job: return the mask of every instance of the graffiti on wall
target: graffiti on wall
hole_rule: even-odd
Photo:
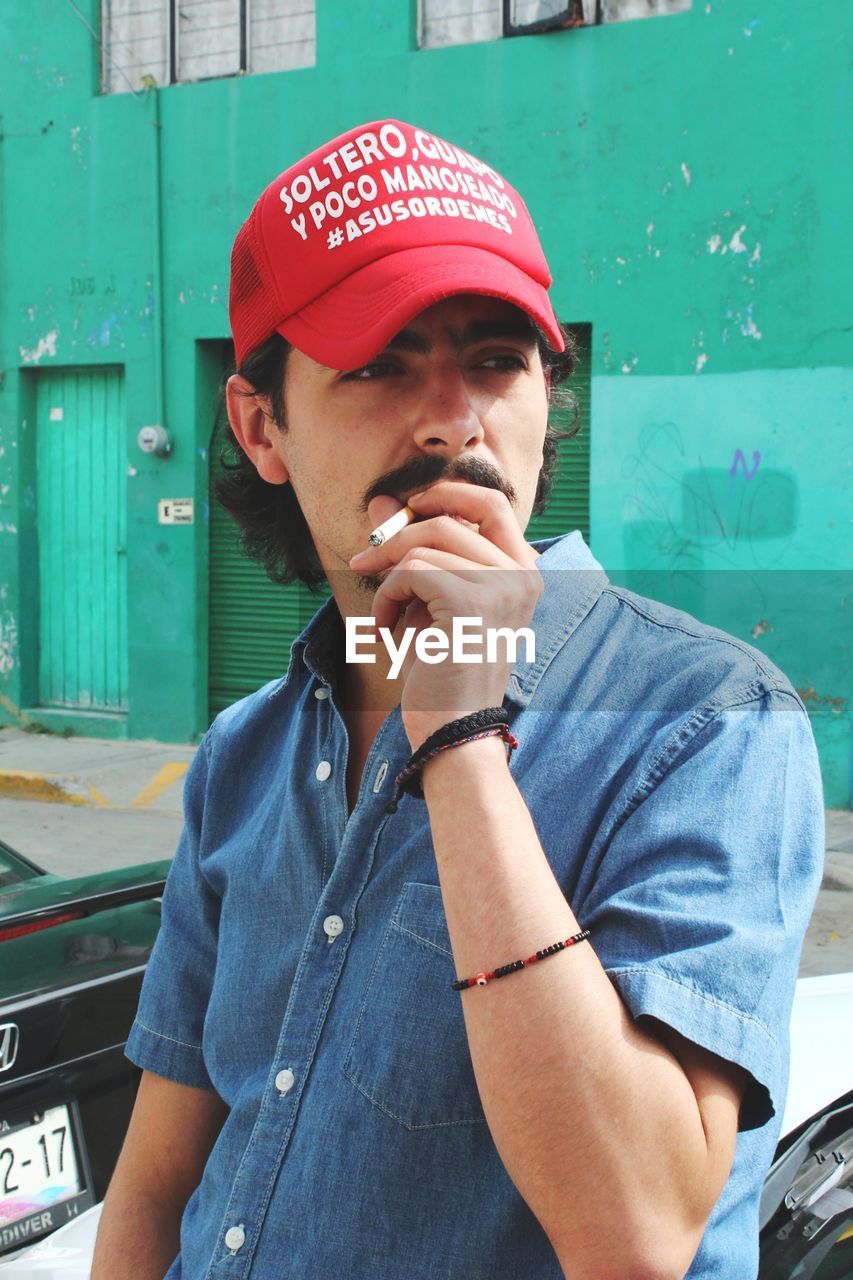
[[[629,483],[623,502],[624,559],[627,566],[646,569],[706,568],[711,569],[767,569],[785,566],[786,547],[796,530],[799,512],[798,485],[792,473],[763,465],[760,451],[737,448],[729,465],[714,465],[712,441],[708,460],[690,450],[699,466],[690,466],[682,431],[674,422],[648,423],[640,432],[637,449],[623,460],[621,477]]]
[[[753,460],[752,469],[749,468],[744,454],[742,450],[739,448],[735,450],[734,457],[729,472],[730,476],[734,477],[740,463],[744,475],[747,480],[751,480],[756,473],[762,456],[758,450],[753,453]]]

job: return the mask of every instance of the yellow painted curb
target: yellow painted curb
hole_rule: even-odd
[[[90,803],[98,807],[111,808],[115,807],[112,802],[108,799],[99,791],[91,785],[86,784],[89,800]]]
[[[189,767],[188,763],[182,762],[170,762],[163,765],[155,776],[138,794],[131,803],[131,807],[136,808],[148,806],[156,800],[178,780],[184,776]]]
[[[72,788],[81,786],[75,778],[45,775],[37,772],[14,770],[0,770],[0,794],[9,797],[42,802],[81,805],[89,803],[87,796],[78,790],[69,789],[69,783]]]

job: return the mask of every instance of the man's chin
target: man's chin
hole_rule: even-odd
[[[385,570],[379,575],[358,575],[356,579],[356,586],[359,591],[373,595],[376,593],[390,570],[390,568]]]

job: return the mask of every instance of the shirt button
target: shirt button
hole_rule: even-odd
[[[320,686],[314,689],[314,695],[316,699],[321,700],[327,699],[329,696],[329,689],[325,686]]]
[[[236,1253],[243,1245],[245,1241],[245,1232],[242,1225],[230,1228],[226,1233],[224,1240],[226,1246],[232,1253]]]
[[[377,771],[373,787],[374,793],[378,793],[381,788],[387,774],[388,768],[388,760],[382,761]]]
[[[344,926],[342,918],[338,915],[333,914],[326,917],[323,922],[323,928],[330,942],[342,932]]]
[[[295,1082],[295,1077],[292,1069],[283,1069],[277,1075],[275,1079],[275,1087],[282,1095],[290,1090]]]
[[[332,771],[332,767],[329,761],[322,760],[317,766],[315,772],[316,778],[320,781],[324,781],[328,779]]]

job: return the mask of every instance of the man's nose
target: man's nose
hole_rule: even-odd
[[[430,377],[420,402],[413,440],[424,451],[446,451],[453,455],[476,446],[483,439],[484,431],[467,381],[459,370],[445,368]]]

